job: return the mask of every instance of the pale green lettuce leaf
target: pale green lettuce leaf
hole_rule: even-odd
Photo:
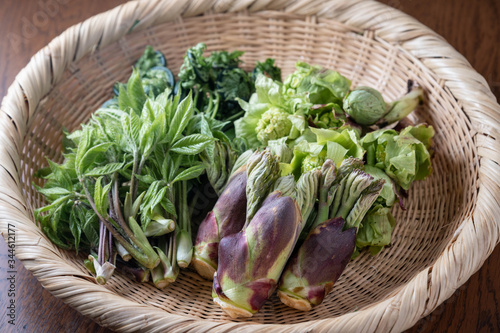
[[[392,232],[395,226],[395,220],[390,211],[390,208],[379,206],[381,205],[375,205],[365,216],[363,220],[362,225],[358,230],[356,241],[356,246],[358,250],[369,246],[372,255],[376,254],[385,246],[390,244]]]
[[[341,103],[343,99],[350,90],[351,81],[344,77],[336,71],[325,69],[320,66],[313,66],[300,61],[296,63],[296,71],[289,76],[285,82],[285,88],[288,96],[307,96],[311,104],[316,104]]]
[[[431,139],[434,134],[434,129],[430,126],[420,125],[415,127],[410,126],[405,128],[399,133],[394,130],[380,130],[369,133],[362,139],[362,144],[367,152],[367,164],[380,168],[400,186],[407,191],[414,180],[420,180],[426,178],[431,172],[430,154]]]
[[[395,201],[396,197],[393,181],[384,171],[376,167],[368,165],[365,165],[365,172],[371,175],[375,179],[373,180],[384,179],[385,181],[382,190],[376,202],[381,202],[384,206],[388,207],[392,207]]]

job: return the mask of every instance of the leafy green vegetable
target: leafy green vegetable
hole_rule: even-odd
[[[366,215],[363,220],[363,223],[358,232],[356,239],[356,251],[354,255],[357,256],[360,250],[368,246],[370,251],[373,256],[374,255],[381,251],[383,247],[390,244],[392,232],[395,226],[395,221],[390,211],[390,208],[384,207],[380,205],[375,205]]]
[[[365,87],[361,86],[350,92],[345,99],[343,105],[345,112],[353,118],[359,125],[370,125],[374,124],[388,112],[386,103],[380,92],[370,87]]]
[[[361,125],[386,124],[391,124],[402,119],[412,112],[423,100],[423,92],[422,88],[413,85],[412,81],[409,81],[410,88],[408,93],[398,100],[391,103],[386,103],[379,91],[370,87],[358,87],[349,93],[344,100],[343,106],[346,113],[353,118],[355,122]]]
[[[337,72],[323,68],[319,66],[312,66],[306,63],[300,61],[296,63],[296,71],[287,78],[284,83],[286,95],[290,96],[295,95],[307,95],[310,103],[316,104],[341,103],[349,91],[351,83],[352,82]]]
[[[165,67],[167,64],[164,55],[160,52],[154,50],[152,46],[146,46],[144,53],[139,59],[136,63],[134,67],[140,72],[144,73],[148,72],[152,68],[160,66]]]
[[[154,250],[149,236],[159,237],[173,230],[176,216],[180,219],[180,236],[185,251],[190,252],[184,241],[190,233],[190,226],[186,200],[186,181],[198,177],[204,170],[204,165],[196,161],[196,156],[214,141],[213,135],[202,135],[189,126],[194,114],[194,109],[191,93],[182,102],[179,95],[170,98],[168,90],[154,98],[145,95],[139,73],[134,71],[126,86],[122,86],[119,98],[119,109],[102,109],[97,111],[88,124],[82,125],[82,129],[67,136],[72,143],[62,166],[49,162],[52,173],[47,176],[48,180],[44,188],[38,190],[49,200],[49,205],[36,210],[36,216],[51,239],[60,246],[78,248],[83,245],[86,250],[99,250],[97,261],[90,260],[99,279],[103,283],[108,279],[113,270],[103,268],[112,266],[113,259],[106,255],[111,247],[111,236],[105,236],[104,226],[121,247],[120,253],[125,252],[146,268],[153,269],[165,258],[164,253]],[[173,187],[182,183],[176,191]],[[100,235],[96,244],[96,233]],[[109,259],[111,264],[104,265]],[[175,192],[179,195],[175,201]],[[100,224],[101,231],[96,230]]]
[[[351,81],[335,71],[301,62],[296,62],[296,71],[282,83],[280,70],[272,58],[258,63],[250,74],[240,68],[243,52],[214,51],[205,56],[206,45],[201,43],[186,51],[177,82],[162,53],[149,46],[137,62],[127,83],[116,83],[113,89],[115,96],[104,104],[82,128],[64,136],[64,161],[60,164],[48,161],[49,166],[38,173],[45,181],[45,186],[36,188],[48,204],[35,210],[35,216],[47,237],[62,248],[81,250],[91,253],[85,263],[101,285],[107,282],[117,266],[143,282],[150,278],[159,289],[166,288],[191,261],[200,275],[214,279],[214,300],[233,315],[251,315],[259,309],[273,290],[297,239],[300,244],[280,291],[287,304],[315,306],[320,303],[344,268],[353,247],[357,256],[365,247],[374,255],[390,242],[395,221],[390,212],[400,189],[408,190],[413,181],[423,179],[431,173],[431,147],[434,130],[430,125],[409,126],[401,130],[379,128],[405,118],[423,99],[423,90],[409,83],[407,95],[387,104],[379,92],[369,87],[358,87],[351,91]],[[203,219],[193,248],[191,214],[191,196],[199,183],[207,180],[220,197],[214,209]],[[333,239],[346,250],[338,258],[333,246],[324,250],[333,268],[322,273],[310,269],[305,261],[312,260],[320,239]],[[308,295],[315,290],[319,295]]]
[[[289,135],[293,127],[292,119],[289,119],[290,113],[282,93],[282,84],[263,75],[259,75],[255,83],[256,93],[252,95],[248,103],[242,100],[238,100],[242,109],[245,110],[245,115],[234,122],[237,137],[245,137],[248,143],[251,148],[256,148],[263,145],[267,145],[268,140],[275,140]]]
[[[168,88],[173,90],[175,85],[175,79],[172,72],[166,67],[167,63],[164,55],[160,52],[153,49],[152,46],[147,46],[143,55],[139,59],[134,66],[134,70],[137,72],[141,79],[141,85],[145,95],[155,97],[164,92]],[[113,87],[114,94],[119,97],[122,90],[127,90],[127,84],[117,82]],[[111,99],[105,103],[102,107],[108,108],[110,107],[115,108],[116,104],[115,99]]]
[[[272,79],[272,80],[281,82],[282,81],[281,74],[281,69],[275,65],[275,60],[270,58],[269,58],[265,60],[267,61],[261,62],[257,62],[253,71],[252,72],[252,80],[255,82],[260,73],[261,74],[262,74]]]
[[[229,52],[225,51],[214,51],[207,57],[202,56],[207,46],[201,42],[187,51],[179,73],[180,86],[183,92],[193,90],[197,109],[205,113],[208,117],[222,120],[233,119],[241,112],[236,99],[240,98],[247,101],[253,91],[253,83],[248,74],[237,66],[242,62],[239,58],[244,53],[240,51]]]
[[[399,133],[394,130],[380,130],[369,133],[362,139],[362,143],[367,152],[367,164],[380,168],[400,186],[407,191],[413,181],[423,179],[429,175],[431,171],[430,155],[430,139],[434,134],[434,130],[431,126],[419,125],[415,127],[411,126],[405,128]]]

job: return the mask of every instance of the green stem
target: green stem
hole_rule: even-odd
[[[136,194],[137,190],[136,189],[137,185],[137,181],[136,176],[138,165],[138,152],[134,150],[133,159],[133,166],[130,183],[130,189],[131,201],[134,202],[136,198]]]
[[[123,216],[121,209],[121,203],[119,199],[119,186],[117,177],[115,177],[114,182],[114,186],[110,201],[110,207],[112,207],[112,211],[116,214],[116,219],[123,230],[131,239],[135,237],[135,236],[129,227]]]
[[[245,112],[246,111],[241,111],[236,114],[232,115],[232,116],[225,119],[223,120],[226,121],[232,121],[241,117]]]
[[[207,115],[210,115],[211,110],[212,112],[213,104],[213,98],[211,94],[209,96],[209,100],[207,108],[204,113]]]
[[[219,106],[220,95],[217,92],[216,94],[215,105],[215,109],[211,117],[212,119],[216,119],[215,118],[218,112]]]
[[[328,220],[329,209],[329,205],[327,201],[328,197],[328,189],[325,190],[323,186],[320,191],[318,207],[317,214],[316,218],[311,228],[311,229],[314,228],[321,223],[327,220]]]
[[[157,264],[158,258],[157,254],[153,251],[155,256],[147,256],[152,254],[150,251],[143,251],[147,253],[142,253],[125,238],[118,230],[115,226],[120,226],[115,220],[114,224],[105,218],[100,214],[96,208],[95,203],[82,178],[81,182],[87,194],[87,198],[92,208],[100,220],[105,224],[106,228],[110,231],[113,236],[139,263],[148,268],[154,268]],[[132,242],[142,250],[144,250],[141,245],[142,245],[132,233],[130,240]]]

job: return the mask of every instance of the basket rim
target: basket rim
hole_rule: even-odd
[[[29,63],[16,77],[0,107],[0,212],[0,230],[6,239],[8,223],[16,225],[18,240],[16,248],[17,257],[52,294],[100,324],[120,331],[151,330],[205,330],[228,331],[234,329],[253,331],[257,329],[276,331],[286,329],[297,331],[310,330],[336,330],[358,332],[387,331],[401,331],[411,327],[421,318],[427,315],[448,298],[479,269],[500,240],[500,220],[495,217],[500,215],[500,180],[495,176],[500,174],[500,108],[485,79],[472,68],[468,61],[435,32],[401,11],[372,0],[333,0],[326,2],[320,0],[246,1],[203,1],[163,0],[145,1],[134,0],[90,18],[66,30],[33,56]],[[417,59],[438,78],[456,99],[470,121],[480,164],[478,172],[480,181],[474,213],[458,228],[456,237],[441,254],[434,264],[422,270],[411,280],[387,298],[360,311],[332,318],[287,325],[238,322],[215,322],[168,313],[161,309],[127,300],[103,287],[86,280],[81,272],[62,262],[50,261],[50,257],[39,258],[35,248],[39,246],[50,248],[52,260],[59,250],[52,245],[34,223],[21,189],[20,158],[26,125],[40,102],[60,79],[71,63],[100,48],[115,42],[127,34],[176,19],[201,15],[206,12],[225,13],[241,11],[253,13],[265,10],[278,11],[289,14],[335,20],[359,30],[372,32],[380,39],[399,46]]]

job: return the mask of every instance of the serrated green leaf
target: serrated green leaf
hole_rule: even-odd
[[[37,186],[36,188],[38,192],[39,192],[43,195],[49,199],[54,200],[61,196],[67,195],[71,193],[70,191],[64,188],[60,187],[45,188],[41,188]]]
[[[128,98],[132,108],[137,115],[141,113],[143,106],[147,98],[142,85],[142,81],[140,75],[138,71],[134,70],[127,84],[127,90]],[[121,89],[120,94],[119,99],[121,96]]]
[[[213,138],[213,134],[209,124],[205,117],[202,114],[200,122],[200,131],[202,135]],[[209,143],[205,149],[207,155],[210,161],[213,161],[214,159],[215,141]]]
[[[172,182],[173,183],[177,182],[178,181],[183,181],[199,177],[204,171],[206,167],[202,164],[198,164],[182,171],[176,176]]]
[[[88,169],[95,160],[100,154],[102,154],[108,150],[108,149],[114,144],[110,142],[106,142],[95,146],[87,150],[81,159],[76,161],[76,169],[79,174],[83,175],[86,169]]]
[[[198,154],[206,148],[207,146],[213,139],[204,135],[198,134],[194,134],[183,138],[174,143],[175,144],[171,147],[171,151],[181,154],[187,155],[191,155]]]
[[[166,212],[171,214],[175,217],[177,217],[176,210],[174,204],[165,196],[161,202],[161,205]]]
[[[145,124],[141,129],[141,148],[143,155],[148,156],[152,153],[159,140],[161,137],[163,129],[165,126],[164,121],[164,117],[160,116],[147,126]]]
[[[102,196],[102,184],[101,186],[102,178],[104,177],[99,177],[96,181],[94,188],[94,202],[97,212],[99,212],[102,216],[102,210],[103,212],[102,206],[103,204],[101,200]]]
[[[208,122],[205,117],[205,116],[202,115],[200,121],[200,132],[201,134],[209,137],[213,137],[212,132],[212,131]]]
[[[140,137],[140,149],[143,155],[148,157],[152,150],[154,144],[155,138],[155,130],[156,129],[151,126],[144,126],[141,128]]]
[[[82,223],[82,228],[83,233],[89,242],[90,248],[94,248],[98,246],[99,242],[99,237],[98,232],[99,224],[97,216],[93,211],[89,211],[83,212],[85,211],[80,209],[76,211],[78,212],[79,219]]]
[[[145,211],[151,206],[150,203],[155,194],[159,191],[161,185],[161,181],[154,181],[148,188],[140,206],[140,210],[141,212]]]
[[[160,114],[154,116],[156,117],[151,124],[152,132],[155,136],[155,140],[157,141],[161,141],[165,138],[167,130],[166,123],[166,117],[165,113],[158,113]]]
[[[181,96],[181,89],[179,89],[177,94],[171,99],[170,98],[170,102],[167,102],[165,107],[165,111],[167,123],[167,127],[170,128],[173,121],[174,116],[179,105],[180,100]]]
[[[109,206],[108,196],[108,192],[109,192],[112,184],[111,182],[106,185],[103,188],[101,182],[102,184],[103,175],[96,180],[96,182],[94,188],[94,201],[96,208],[97,212],[103,216],[107,216],[107,210]]]
[[[168,173],[167,182],[168,182],[174,179],[175,177],[181,161],[182,159],[182,155],[174,155],[176,156],[171,156],[167,157],[169,169],[168,168]]]
[[[53,211],[50,221],[50,224],[53,231],[57,233],[58,229],[58,226],[61,220],[63,210],[65,203],[64,203],[60,205]]]
[[[120,84],[119,87],[118,104],[120,109],[123,110],[128,110],[129,108],[133,108],[133,105],[131,100],[126,89],[126,86],[122,84]]]
[[[140,141],[141,123],[141,119],[134,112],[130,112],[130,114],[122,117],[121,122],[123,130],[128,140],[132,147],[136,149],[139,147]]]
[[[44,167],[46,168],[41,168],[36,171],[34,175],[35,177],[40,178],[47,178],[52,172],[50,168],[51,167]]]
[[[142,111],[140,115],[141,119],[144,124],[151,123],[154,121],[155,117],[155,112],[153,109],[153,105],[156,103],[151,99],[147,99],[144,104]]]
[[[181,136],[185,128],[188,124],[194,113],[194,110],[191,91],[186,98],[180,102],[174,114],[171,122],[169,125],[169,129],[167,133],[167,138],[168,142],[175,143]]]
[[[169,92],[162,92],[157,96],[152,104],[152,108],[156,117],[157,117],[161,114],[165,114],[165,109],[170,100],[169,96]]]
[[[218,139],[222,142],[224,142],[230,145],[231,144],[231,140],[224,132],[220,131],[216,130],[218,131],[213,131],[213,137],[214,137]]]
[[[152,197],[150,201],[150,206],[152,209],[160,203],[165,196],[167,191],[168,187],[164,187]]]
[[[84,156],[87,152],[91,144],[92,140],[92,131],[93,130],[88,127],[84,127],[82,130],[82,134],[80,138],[80,141],[77,148],[76,156],[75,161],[76,159],[76,164],[79,165]],[[78,167],[77,170],[78,172]]]
[[[81,228],[76,216],[73,208],[70,213],[69,223],[70,231],[74,238],[74,243],[76,252],[78,255],[78,251],[80,242],[81,232]]]
[[[140,175],[136,174],[136,178],[141,182],[149,185],[153,183],[153,182],[157,180],[149,174],[144,175]]]
[[[110,163],[103,166],[97,167],[93,169],[86,172],[85,171],[85,176],[94,177],[108,175],[118,171],[123,168],[124,164],[125,163]]]
[[[53,209],[55,210],[57,207],[62,205],[71,197],[69,195],[61,197],[54,201],[50,204],[46,206],[41,207],[36,210],[39,213],[37,214],[41,213],[46,212]]]
[[[56,180],[60,187],[62,187],[70,191],[74,190],[73,189],[73,185],[69,171],[65,169],[60,165],[50,160],[46,160],[48,161],[51,172],[53,172],[46,178]]]

